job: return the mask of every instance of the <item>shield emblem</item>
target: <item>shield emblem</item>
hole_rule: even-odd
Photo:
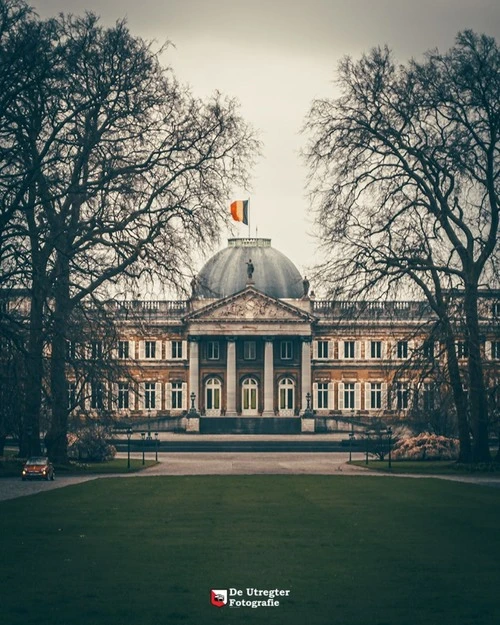
[[[211,604],[217,607],[224,607],[227,603],[227,597],[228,593],[227,590],[222,590],[212,589],[210,592],[210,598]]]

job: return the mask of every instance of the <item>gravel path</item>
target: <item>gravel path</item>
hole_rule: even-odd
[[[23,481],[19,478],[0,478],[0,500],[7,500],[43,492],[92,480],[112,477],[131,478],[168,475],[239,475],[262,474],[303,474],[351,476],[362,475],[383,478],[397,477],[442,479],[500,488],[500,476],[420,475],[387,474],[368,470],[364,468],[346,464],[348,457],[348,453],[291,453],[287,452],[233,453],[228,452],[209,454],[211,453],[186,452],[159,454],[160,463],[145,470],[131,475],[122,474],[118,475],[109,474],[86,476],[58,477],[53,481]],[[353,460],[364,459],[364,454],[353,454]],[[141,454],[132,454],[132,457],[141,457]]]

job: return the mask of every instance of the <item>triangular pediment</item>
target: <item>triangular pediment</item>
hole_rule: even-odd
[[[313,317],[300,309],[264,294],[252,287],[247,287],[245,290],[216,302],[188,315],[187,321],[207,322],[220,321],[228,322],[257,321],[301,323],[313,321]]]

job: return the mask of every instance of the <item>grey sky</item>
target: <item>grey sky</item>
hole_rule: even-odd
[[[45,17],[62,11],[78,14],[90,9],[103,17],[103,23],[112,23],[125,16],[133,33],[162,43],[168,39],[176,45],[165,53],[164,62],[173,68],[178,78],[191,86],[195,94],[203,96],[217,89],[241,101],[243,116],[261,131],[265,151],[255,171],[252,191],[235,190],[234,200],[251,196],[251,234],[271,237],[274,246],[291,258],[302,272],[312,263],[316,242],[305,234],[312,230],[305,188],[306,171],[297,155],[305,139],[298,134],[312,98],[334,95],[333,81],[337,62],[346,54],[357,56],[375,45],[388,43],[401,61],[435,47],[445,50],[452,45],[456,33],[466,27],[498,37],[500,30],[500,3],[496,0],[333,0],[163,0],[32,0],[39,13]],[[236,235],[247,236],[248,228],[236,224]]]

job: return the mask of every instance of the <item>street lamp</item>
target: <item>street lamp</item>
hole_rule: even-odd
[[[190,417],[197,417],[199,416],[196,410],[195,405],[196,393],[195,395],[194,391],[190,393],[191,405],[188,415]]]
[[[158,462],[158,456],[159,438],[159,433],[157,432],[154,433],[155,441],[155,446],[156,444],[155,451],[155,461]]]
[[[130,442],[132,434],[132,430],[129,426],[126,433],[127,437],[127,469],[130,470]]]
[[[144,467],[145,463],[145,442],[146,434],[145,432],[141,432],[142,444],[142,464]]]
[[[387,429],[387,431],[389,439],[388,461],[388,467],[391,471],[392,468],[391,448],[392,446],[392,428],[389,426]]]
[[[367,467],[368,465],[369,445],[369,430],[367,429],[365,433],[366,449],[366,454],[365,463]]]
[[[149,440],[151,440],[151,429],[150,425],[151,411],[151,402],[148,409],[148,413],[147,426],[148,427],[147,438]]]
[[[349,434],[349,463],[351,463],[352,459],[352,444],[354,437],[354,433],[352,430]]]

